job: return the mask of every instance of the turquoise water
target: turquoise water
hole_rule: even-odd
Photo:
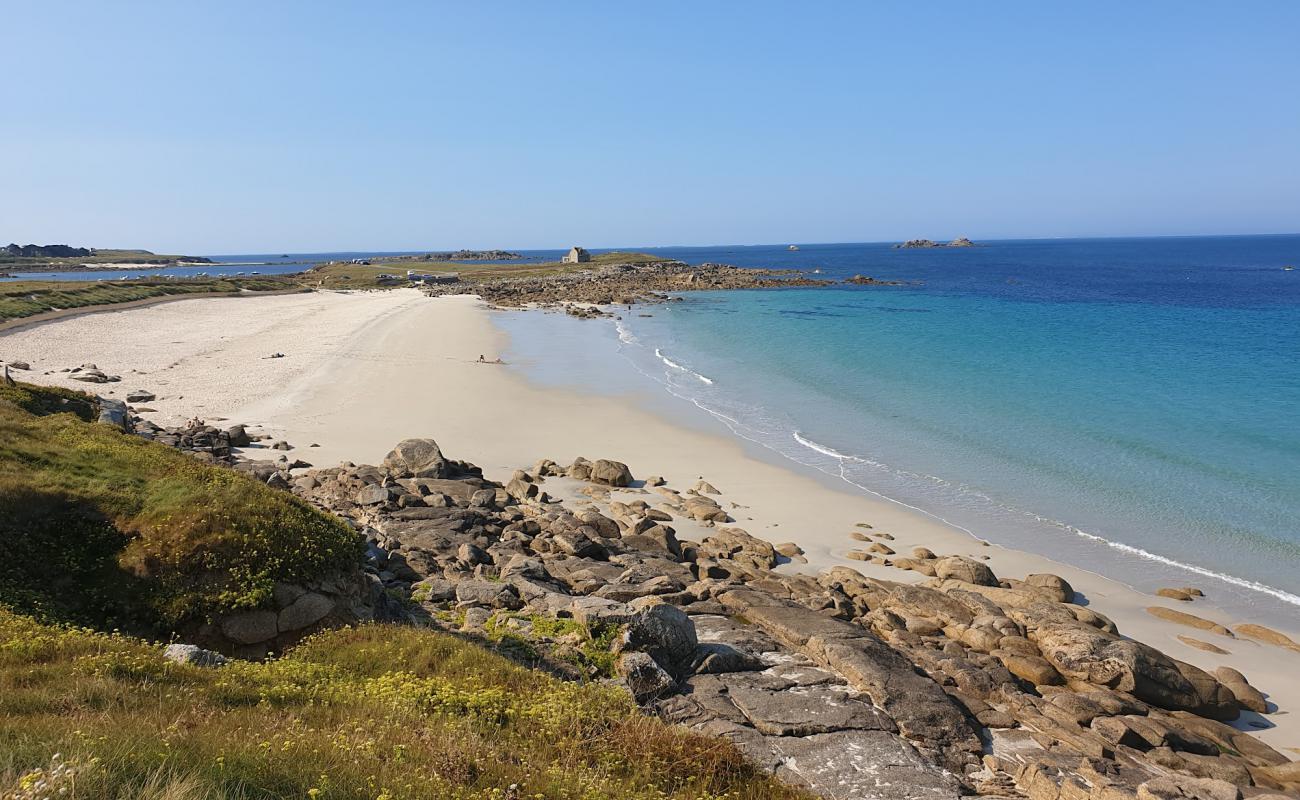
[[[1300,261],[1300,236],[994,243],[971,251],[896,251],[880,245],[803,246],[796,255],[779,248],[731,248],[726,258],[702,251],[684,257],[772,267],[788,262],[835,277],[856,272],[923,282],[897,288],[851,287],[689,294],[681,302],[628,313],[594,337],[590,323],[509,317],[516,358],[539,364],[541,341],[585,330],[591,348],[617,354],[630,383],[669,393],[765,449],[844,482],[845,489],[881,494],[992,540],[1095,569],[1141,588],[1196,583],[1226,606],[1293,615],[1300,602],[1300,275],[1281,266]],[[609,387],[608,363],[588,353],[577,363],[555,360],[553,353],[539,379]],[[546,337],[528,328],[549,325]]]

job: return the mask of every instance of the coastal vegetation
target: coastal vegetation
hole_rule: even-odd
[[[209,466],[181,453],[96,422],[96,399],[74,391],[5,383],[0,386],[0,796],[7,798],[302,798],[366,800],[437,797],[476,798],[804,798],[748,763],[730,743],[673,727],[640,711],[625,690],[597,683],[565,681],[506,659],[515,642],[502,625],[480,642],[426,628],[365,624],[315,634],[275,660],[230,662],[218,669],[170,660],[161,645],[112,628],[163,633],[185,619],[263,604],[275,581],[298,581],[361,562],[361,539],[337,519],[230,469]],[[608,633],[586,630],[593,674],[608,674]],[[556,635],[578,633],[576,623],[551,621]]]
[[[50,625],[0,609],[0,794],[5,797],[134,798],[197,800],[211,798],[315,798],[319,800],[400,800],[437,797],[494,800],[509,798],[747,799],[807,797],[750,767],[730,743],[678,729],[639,712],[627,692],[595,684],[566,682],[523,667],[455,635],[408,627],[369,625],[317,634],[277,661],[231,663],[217,670],[166,661],[160,647],[127,636]]]
[[[165,630],[221,612],[255,608],[268,604],[276,581],[300,582],[357,565],[362,557],[362,540],[339,520],[235,471],[204,464],[175,450],[91,421],[96,417],[94,398],[73,391],[18,384],[0,386],[0,604],[46,619],[151,632]]]
[[[170,296],[236,294],[255,292],[292,291],[301,287],[294,280],[281,276],[188,279],[146,278],[118,281],[21,281],[0,283],[0,323],[54,311],[94,306],[126,303]]]

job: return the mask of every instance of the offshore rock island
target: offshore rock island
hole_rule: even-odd
[[[969,239],[965,237],[959,237],[949,242],[937,242],[933,240],[925,239],[915,239],[909,240],[900,244],[894,245],[895,249],[912,249],[943,248],[947,247],[954,248],[961,248],[978,246]]]

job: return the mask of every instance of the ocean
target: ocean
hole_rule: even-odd
[[[537,380],[595,391],[659,395],[672,413],[708,416],[771,457],[817,472],[853,491],[881,495],[992,541],[1088,568],[1142,589],[1193,584],[1213,593],[1215,604],[1258,619],[1293,618],[1300,605],[1300,269],[1300,235],[1123,239],[995,241],[970,249],[899,250],[883,244],[647,249],[687,261],[801,269],[834,279],[859,274],[905,282],[899,287],[857,286],[689,293],[679,302],[629,311],[607,324],[526,313],[500,316],[512,342],[508,356]]]

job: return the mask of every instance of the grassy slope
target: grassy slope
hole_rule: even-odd
[[[664,257],[647,254],[626,252],[613,252],[593,255],[591,263],[567,264],[560,262],[530,262],[515,264],[447,262],[384,262],[367,265],[358,265],[346,263],[331,263],[319,266],[302,274],[303,283],[314,286],[320,283],[328,288],[373,288],[378,286],[377,277],[382,274],[392,274],[404,277],[408,269],[420,273],[454,272],[459,274],[463,282],[477,282],[505,278],[556,275],[614,264],[638,264],[664,261]]]
[[[170,664],[157,649],[125,637],[48,627],[0,609],[0,790],[38,779],[30,771],[49,767],[56,752],[73,776],[53,779],[57,786],[75,783],[67,798],[320,798],[324,800],[447,798],[737,798],[795,798],[804,796],[754,771],[727,742],[694,735],[640,714],[623,691],[592,684],[567,683],[521,667],[455,636],[414,628],[367,626],[316,635],[276,662],[232,664],[216,670]]]
[[[295,289],[299,285],[291,278],[275,277],[255,278],[163,280],[158,278],[127,281],[24,281],[0,283],[0,322],[27,317],[48,311],[128,302],[158,297],[200,293],[237,293],[243,291],[283,291]]]
[[[163,629],[224,610],[255,607],[268,602],[274,580],[300,581],[360,563],[361,539],[337,520],[232,470],[204,465],[168,447],[123,434],[108,426],[86,422],[92,405],[85,394],[20,385],[0,388],[0,603],[49,618],[97,625]]]

